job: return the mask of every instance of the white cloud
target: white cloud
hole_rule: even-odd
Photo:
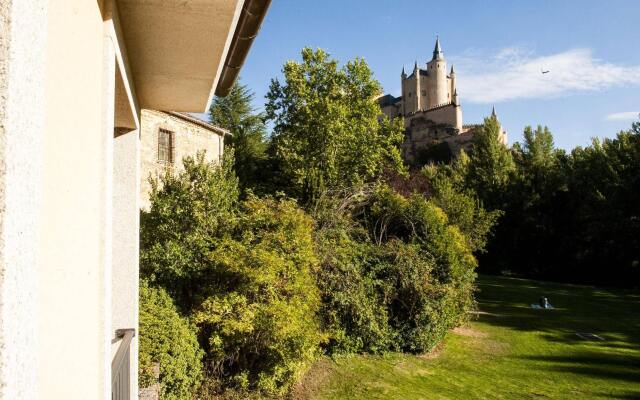
[[[503,49],[488,57],[475,50],[470,50],[458,57],[450,57],[454,62],[457,75],[459,92],[463,100],[475,103],[495,103],[524,98],[552,98],[587,91],[597,91],[623,85],[640,85],[640,66],[625,66],[608,63],[593,57],[590,49],[573,49],[561,53],[545,56],[535,56],[534,51],[519,47],[511,47]],[[543,69],[550,73],[542,74]]]
[[[605,119],[607,120],[614,121],[631,121],[636,120],[638,119],[640,115],[640,111],[631,111],[627,112],[614,113],[607,115]]]

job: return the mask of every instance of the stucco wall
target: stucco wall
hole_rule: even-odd
[[[42,138],[44,133],[44,117],[40,111],[44,106],[44,93],[43,88],[47,17],[46,0],[1,0],[0,5],[0,399],[39,399],[36,369],[38,351],[37,347],[38,337],[36,313],[38,309],[37,285],[38,223],[40,199]]]
[[[148,110],[142,110],[141,125],[141,152],[140,157],[141,161],[140,176],[140,204],[143,209],[149,209],[149,194],[151,190],[150,177],[157,178],[166,171],[167,165],[158,161],[158,132],[160,128],[166,129],[174,133],[174,163],[172,167],[178,170],[182,169],[182,159],[187,156],[195,156],[200,150],[205,150],[205,160],[210,161],[218,161],[223,154],[223,136],[205,128],[160,111]]]
[[[138,336],[138,289],[139,275],[138,271],[139,241],[139,207],[138,203],[139,183],[139,171],[138,167],[139,149],[139,130],[133,130],[126,133],[119,134],[114,140],[113,157],[113,197],[112,256],[111,313],[112,319],[111,325],[113,330],[131,328],[136,329],[136,333],[130,345],[131,393],[133,397],[137,397]],[[122,340],[113,341],[111,358],[115,353]]]
[[[39,310],[37,314],[40,333],[38,373],[41,398],[60,399],[102,399],[109,392],[108,369],[109,356],[105,343],[107,313],[105,271],[110,268],[109,204],[110,150],[108,145],[112,140],[113,130],[108,132],[110,113],[106,103],[109,93],[113,96],[113,83],[106,81],[103,20],[96,1],[76,0],[50,0],[46,56],[46,104],[43,110],[29,110],[33,112],[44,112],[46,124],[43,173],[39,275]]]

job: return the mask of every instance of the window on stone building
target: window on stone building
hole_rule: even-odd
[[[158,134],[158,162],[170,164],[173,163],[174,139],[174,133],[168,130],[160,128]]]
[[[426,96],[426,90],[422,90],[421,93],[422,96]]]

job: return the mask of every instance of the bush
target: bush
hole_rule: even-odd
[[[319,297],[311,272],[317,265],[312,238],[312,220],[290,200],[260,199],[251,196],[242,206],[238,221],[231,236],[223,239],[208,256],[218,269],[226,271],[226,281],[216,288],[212,288],[210,295],[202,302],[195,314],[195,320],[206,343],[209,364],[217,377],[228,377],[227,384],[242,389],[256,389],[268,395],[282,395],[297,378],[306,364],[316,356],[321,336],[316,316],[319,305]]]
[[[463,321],[467,312],[474,306],[473,297],[476,261],[472,254],[470,242],[455,225],[450,224],[446,214],[432,201],[419,194],[404,196],[388,186],[380,186],[374,189],[363,189],[345,196],[343,202],[326,196],[317,203],[314,212],[318,226],[316,241],[321,264],[316,277],[322,296],[321,319],[330,336],[329,350],[343,352],[383,352],[388,350],[417,352],[428,351],[443,338],[447,331]]]
[[[366,230],[356,225],[349,215],[334,208],[335,204],[324,204],[322,210],[316,208],[316,216],[319,228],[316,234],[317,249],[321,260],[321,265],[316,274],[316,278],[322,297],[321,316],[324,328],[329,336],[328,349],[333,352],[363,352],[382,353],[393,346],[393,333],[388,324],[388,316],[382,296],[382,281],[375,275],[376,257],[376,246],[369,240]]]
[[[168,294],[162,289],[149,286],[147,282],[143,280],[140,285],[139,338],[139,373],[140,387],[147,387],[157,383],[153,372],[154,364],[159,364],[159,371],[160,395],[162,399],[172,400],[183,399],[191,399],[202,378],[201,361],[203,353],[198,344],[195,328],[189,321],[178,314],[176,308]]]
[[[228,160],[221,166],[206,164],[200,155],[197,159],[185,158],[183,172],[163,178],[162,185],[155,185],[151,197],[152,205],[149,212],[143,214],[141,228],[141,273],[155,285],[161,286],[172,296],[183,313],[192,317],[198,328],[198,337],[205,352],[206,370],[211,380],[218,382],[220,388],[255,389],[264,394],[282,395],[302,371],[305,364],[315,356],[322,338],[316,316],[319,305],[318,293],[312,274],[317,265],[312,236],[313,222],[292,200],[260,199],[249,194],[247,200],[240,202],[237,180],[229,167],[233,160]]]
[[[392,325],[398,331],[400,348],[415,352],[428,350],[441,340],[447,331],[465,320],[468,311],[474,307],[473,297],[476,261],[465,237],[456,226],[450,224],[444,211],[431,201],[418,194],[405,198],[387,187],[381,187],[375,194],[370,210],[372,233],[380,243],[385,243],[382,250],[384,270],[389,278],[389,289],[392,294],[389,306]]]

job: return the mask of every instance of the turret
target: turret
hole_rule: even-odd
[[[445,58],[438,38],[437,37],[432,59],[427,65],[428,71],[428,83],[427,103],[426,108],[431,108],[451,101],[450,95],[451,89],[448,83]]]
[[[441,48],[439,40],[439,36],[437,36],[435,47],[433,53],[433,60],[444,60],[444,56],[442,51]]]
[[[452,64],[449,76],[450,80],[450,87],[449,91],[452,95],[452,101],[454,101],[453,99],[456,94],[457,87],[456,86],[456,76],[454,68]]]
[[[401,76],[402,79],[406,79],[407,75],[406,75],[404,66],[403,65]]]

